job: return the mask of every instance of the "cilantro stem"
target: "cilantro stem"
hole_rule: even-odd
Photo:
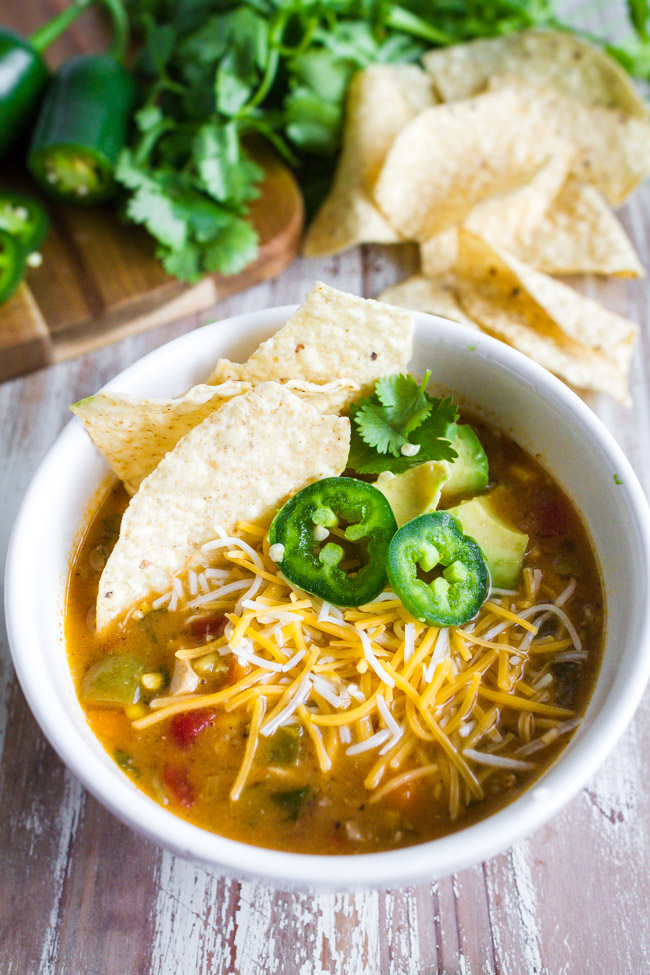
[[[392,6],[388,14],[386,22],[387,26],[423,39],[437,45],[447,46],[456,43],[457,39],[441,30],[401,6]]]

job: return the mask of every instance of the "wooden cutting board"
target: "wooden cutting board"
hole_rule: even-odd
[[[267,173],[260,197],[251,205],[251,219],[260,237],[258,259],[234,277],[210,276],[190,287],[167,275],[154,256],[154,241],[140,228],[120,222],[116,205],[85,209],[47,203],[52,228],[40,249],[43,257],[41,266],[27,270],[26,278],[12,298],[0,306],[0,382],[141,331],[214,307],[220,299],[274,276],[284,269],[298,252],[304,217],[303,199],[292,173],[269,150],[255,154]],[[90,11],[58,45],[55,61],[81,50],[97,49],[102,30],[101,14]],[[29,4],[11,4],[11,12],[0,5],[0,18],[27,35],[54,12],[48,0],[30,0]],[[20,189],[45,201],[22,173],[7,178],[0,169],[0,187]]]

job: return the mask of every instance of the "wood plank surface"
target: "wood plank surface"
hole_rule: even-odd
[[[4,625],[0,626],[0,975],[362,975],[648,975],[650,971],[650,776],[650,693],[646,695],[628,731],[597,774],[558,816],[507,852],[438,882],[392,891],[310,896],[276,891],[265,885],[228,880],[156,848],[126,828],[86,793],[56,757],[31,717],[11,667]],[[37,463],[69,417],[68,404],[88,394],[152,348],[203,323],[205,317],[194,315],[0,386],[0,557],[4,558],[13,519]],[[216,318],[300,300],[316,279],[371,297],[412,270],[412,249],[367,247],[338,257],[295,261],[282,275],[219,303]],[[632,369],[633,412],[604,397],[591,397],[590,404],[625,450],[647,493],[650,487],[650,287],[647,281],[604,284],[591,281],[585,287],[643,325]],[[637,193],[621,215],[647,267],[650,259],[650,186]]]
[[[599,773],[567,808],[537,833],[500,856],[436,883],[405,890],[317,896],[272,891],[268,886],[226,880],[158,849],[120,824],[76,783],[49,748],[29,714],[9,664],[6,640],[2,635],[0,805],[4,827],[0,841],[0,971],[7,974],[157,975],[190,972],[200,975],[305,975],[375,973],[422,975],[643,975],[650,970],[650,933],[646,917],[650,890],[650,787],[645,769],[650,753],[650,700],[647,695],[629,731]],[[0,545],[6,547],[11,522],[37,461],[67,419],[67,404],[88,393],[151,348],[195,326],[194,317],[0,386],[1,444],[0,493],[4,501]],[[364,248],[338,258],[296,262],[276,280],[249,290],[218,305],[218,317],[302,299],[315,278],[370,296],[407,273],[413,255],[408,248]],[[634,414],[602,397],[591,403],[624,448],[647,489],[650,485],[650,435],[647,283],[631,283],[622,290],[620,309],[639,316],[645,328],[633,368]],[[650,189],[636,196],[629,212],[629,228],[639,248],[644,242],[638,231],[650,225]]]

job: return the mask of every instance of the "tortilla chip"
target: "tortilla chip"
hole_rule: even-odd
[[[596,188],[570,179],[528,239],[520,239],[511,249],[522,261],[548,274],[563,274],[586,273],[623,277],[642,277],[645,273],[637,253],[620,223]]]
[[[358,398],[360,388],[358,384],[349,379],[341,378],[328,383],[321,384],[308,382],[300,379],[292,379],[282,384],[300,399],[309,403],[320,413],[327,413],[340,414],[352,400]]]
[[[361,242],[393,243],[401,239],[372,200],[371,192],[384,159],[395,137],[413,117],[434,102],[431,80],[427,74],[414,65],[373,65],[355,75],[348,88],[342,150],[329,194],[310,225],[302,252],[307,256],[319,256],[338,252]]]
[[[184,436],[144,481],[123,516],[120,535],[101,576],[97,604],[97,627],[100,631],[144,599],[169,590],[174,573],[207,564],[201,546],[216,537],[218,526],[230,534],[241,520],[256,522],[269,519],[290,495],[317,479],[343,472],[349,452],[350,420],[321,414],[276,383],[266,383],[229,401]]]
[[[618,207],[650,173],[650,122],[647,116],[642,119],[629,116],[618,111],[598,106],[587,106],[574,99],[565,97],[551,89],[531,84],[510,76],[494,76],[490,82],[490,90],[497,90],[502,86],[509,88],[515,85],[520,96],[527,104],[528,123],[532,130],[545,126],[554,130],[558,136],[573,146],[575,153],[570,172],[577,180],[593,185],[601,191],[610,204]]]
[[[400,132],[387,156],[375,188],[375,198],[389,220],[406,239],[426,240],[450,227],[462,223],[480,201],[524,187],[554,155],[571,153],[570,173],[577,179],[595,185],[614,206],[620,204],[650,172],[650,123],[606,108],[585,106],[558,93],[510,77],[491,80],[491,91],[468,100],[445,103],[425,110]]]
[[[561,190],[570,167],[571,157],[570,153],[558,153],[542,165],[527,184],[511,192],[497,195],[477,204],[464,221],[464,225],[482,237],[498,241],[501,246],[518,254],[520,241],[527,239],[534,233]],[[458,228],[450,228],[421,244],[421,264],[423,275],[434,276],[447,272],[454,267],[458,254]]]
[[[460,305],[455,293],[456,280],[454,274],[447,274],[443,277],[429,278],[418,275],[409,278],[384,290],[380,296],[380,300],[402,307],[439,316],[475,329],[480,328],[464,311]]]
[[[458,227],[451,227],[420,243],[420,263],[422,275],[432,279],[451,273],[456,264],[458,257]]]
[[[94,443],[104,455],[130,495],[135,494],[141,482],[185,434],[230,399],[251,389],[252,383],[231,379],[219,385],[197,385],[178,398],[141,400],[129,395],[109,392],[97,394],[72,405],[71,409],[81,420]],[[309,403],[320,413],[339,413],[350,397],[358,394],[359,386],[350,380],[340,380],[320,385],[292,379],[285,386],[301,399]]]
[[[397,137],[386,158],[375,187],[375,198],[390,222],[408,239],[426,240],[452,226],[460,224],[479,202],[495,195],[508,193],[528,183],[553,156],[565,158],[573,148],[539,112],[531,111],[531,92],[520,93],[518,87],[509,85],[465,101],[447,103],[427,109],[405,127]]]
[[[465,310],[482,328],[517,348],[574,386],[608,393],[621,402],[629,403],[628,373],[637,326],[584,297],[566,285],[528,267],[504,250],[463,229],[459,234],[458,296]]]
[[[318,282],[300,307],[277,333],[261,345],[243,365],[219,359],[209,382],[222,382],[230,378],[257,383],[272,380],[276,382],[291,379],[320,384],[351,377],[362,394],[369,393],[379,377],[405,371],[412,349],[413,320],[409,314],[378,302],[349,295]],[[344,397],[346,406],[357,397],[357,390],[350,390]]]
[[[465,227],[485,239],[493,241],[532,267],[550,274],[588,273],[624,277],[644,276],[643,268],[633,246],[618,220],[596,188],[569,179],[550,203],[540,191],[536,199],[530,193],[541,186],[534,178],[529,185],[504,197],[496,197],[477,205],[464,222]],[[458,255],[458,228],[451,228],[421,244],[421,268],[424,275],[434,277],[447,272],[455,266]]]
[[[82,400],[70,407],[83,423],[92,440],[105,457],[130,494],[134,494],[142,481],[183,436],[226,402],[250,389],[250,383],[231,381],[218,385],[198,385],[178,398],[141,400],[126,394],[108,392],[100,393]]]
[[[493,73],[506,73],[519,76],[535,84],[547,85],[587,105],[611,108],[639,118],[647,118],[648,109],[627,72],[615,61],[601,50],[574,35],[564,31],[537,29],[507,36],[479,40],[430,51],[423,57],[423,63],[433,78],[437,90],[444,101],[471,97],[484,89]]]

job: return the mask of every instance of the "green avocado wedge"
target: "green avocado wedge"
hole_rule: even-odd
[[[488,483],[489,472],[487,456],[476,434],[469,424],[458,425],[456,437],[452,441],[452,446],[458,454],[457,458],[450,464],[451,470],[450,476],[442,486],[441,493],[441,500],[446,500],[463,494],[483,491]]]
[[[494,496],[498,490],[476,498],[446,510],[461,523],[465,533],[473,538],[482,550],[490,572],[493,587],[513,589],[517,587],[522,569],[523,559],[528,543],[528,536],[503,520],[494,502]]]

